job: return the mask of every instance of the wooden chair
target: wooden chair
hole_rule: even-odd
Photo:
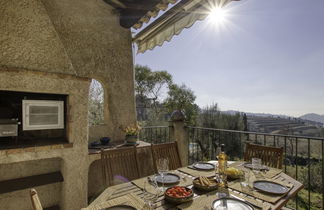
[[[156,161],[161,158],[167,158],[169,161],[169,170],[174,170],[181,167],[181,162],[178,150],[177,142],[171,142],[173,143],[154,144],[152,144],[152,150],[153,162],[155,169],[156,173],[157,172],[157,168]]]
[[[252,158],[259,158],[262,160],[262,164],[266,165],[270,167],[282,169],[283,159],[283,149],[281,146],[280,148],[276,147],[265,146],[247,143],[246,142],[246,146],[244,156],[244,161],[251,162]]]
[[[42,206],[40,201],[36,190],[35,189],[31,189],[30,192],[31,199],[32,205],[34,210],[43,210]]]
[[[127,180],[131,180],[139,178],[139,172],[137,156],[136,147],[132,147],[130,148],[121,148],[109,150],[102,150],[101,153],[101,160],[104,183],[106,186],[110,186],[115,184],[117,184],[113,182],[117,175],[122,176],[119,178],[126,178]]]
[[[145,146],[137,147],[137,157],[139,161],[138,160],[139,173],[140,177],[143,177],[153,175],[156,171],[155,172],[155,167],[152,155],[152,149],[151,145],[147,145],[149,146]]]

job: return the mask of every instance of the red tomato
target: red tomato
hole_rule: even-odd
[[[169,196],[177,198],[183,198],[191,195],[192,194],[192,190],[188,189],[187,189],[184,187],[178,186],[174,186],[176,187],[173,187],[167,190],[166,194]]]

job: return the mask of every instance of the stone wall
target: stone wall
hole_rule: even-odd
[[[42,174],[59,171],[61,170],[61,163],[62,159],[58,158],[49,158],[51,159],[36,160],[17,162],[9,164],[0,164],[0,175],[1,179],[0,181],[13,179]],[[1,209],[32,209],[32,205],[30,201],[29,193],[29,189],[22,190],[11,192],[0,195]],[[52,206],[57,205],[60,203],[62,187],[62,183],[54,183],[41,186],[35,187],[39,195],[41,201],[44,206]]]
[[[23,150],[0,151],[0,166],[10,170],[4,174],[0,172],[0,180],[15,179],[17,174],[15,164],[21,166],[22,176],[44,172],[49,172],[54,168],[47,168],[40,164],[30,169],[29,162],[60,158],[59,168],[64,178],[64,182],[36,187],[39,192],[41,202],[45,208],[58,203],[63,210],[78,210],[87,205],[88,177],[89,166],[92,161],[88,155],[89,130],[87,120],[87,107],[90,79],[94,78],[102,83],[105,92],[104,96],[105,100],[104,110],[105,120],[104,125],[90,129],[93,137],[110,136],[114,140],[120,140],[124,138],[124,134],[118,127],[133,124],[136,120],[134,93],[134,82],[133,61],[130,31],[119,26],[118,14],[107,4],[100,0],[21,0],[17,1],[0,1],[0,90],[5,90],[62,94],[68,94],[68,140],[74,146],[66,148],[62,146],[54,147],[42,147]],[[0,206],[10,209],[20,210],[31,209],[28,190],[20,190],[10,193],[0,194]]]
[[[43,5],[37,0],[23,0],[21,1],[0,1],[0,12],[1,16],[0,23],[0,65],[12,67],[16,67],[41,71],[54,72],[61,72],[61,73],[73,71],[72,64],[51,22]]]
[[[106,136],[110,136],[114,139],[119,140],[123,138],[123,134],[119,127],[131,124],[136,121],[134,93],[134,82],[133,61],[130,31],[119,26],[118,14],[107,4],[101,0],[22,0],[20,1],[0,1],[0,8],[0,66],[21,69],[29,69],[37,71],[67,74],[95,79],[101,82],[105,90],[105,107],[104,112],[106,129]]]
[[[119,128],[135,122],[136,118],[135,112],[134,89],[133,57],[131,47],[131,36],[130,31],[119,26],[119,20],[118,15],[111,7],[101,0],[63,0],[47,1],[43,0],[44,5],[56,31],[57,31],[76,72],[78,76],[93,78],[101,82],[103,86],[105,103],[104,112],[106,128],[106,136],[111,136],[113,140],[120,140],[124,135]]]
[[[87,116],[87,109],[88,101],[86,95],[87,95],[90,83],[90,79],[81,78],[74,76],[59,74],[45,73],[27,70],[6,69],[0,68],[0,90],[7,90],[46,93],[56,93],[68,95],[68,119],[67,123],[68,131],[68,141],[74,145],[68,148],[44,146],[32,151],[19,152],[14,150],[9,153],[0,152],[0,169],[6,169],[4,173],[0,173],[0,181],[13,179],[21,177],[47,173],[60,169],[64,178],[64,182],[62,183],[41,186],[35,189],[40,189],[43,199],[41,201],[45,208],[56,203],[60,205],[62,209],[79,209],[87,205],[87,188],[89,159],[87,145],[88,141]],[[0,206],[5,206],[9,209],[22,210],[31,209],[28,190],[21,190],[9,193],[0,194]],[[45,166],[46,163],[50,164],[50,162],[41,162],[45,159],[61,159],[58,166],[56,161],[49,166]],[[38,162],[38,165],[29,166],[30,164]],[[17,175],[18,167],[21,171]],[[17,202],[12,202],[15,197]],[[53,189],[53,195],[50,193]]]

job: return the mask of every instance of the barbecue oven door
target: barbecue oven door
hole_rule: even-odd
[[[23,100],[23,111],[22,109],[23,117],[23,130],[34,130],[55,129],[64,129],[64,102],[62,101],[35,100]]]

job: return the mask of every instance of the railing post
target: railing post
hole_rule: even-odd
[[[172,124],[172,126],[170,130],[170,138],[173,140],[177,142],[180,157],[182,166],[184,166],[188,165],[188,159],[189,141],[188,134],[187,130],[185,126],[185,118],[184,114],[181,111],[177,110],[172,113],[171,118],[170,124]]]
[[[168,140],[169,142],[174,141],[175,137],[174,136],[174,129],[173,122],[171,119],[169,122],[168,120],[169,126],[168,125],[169,130],[169,134],[168,138],[170,138]]]

